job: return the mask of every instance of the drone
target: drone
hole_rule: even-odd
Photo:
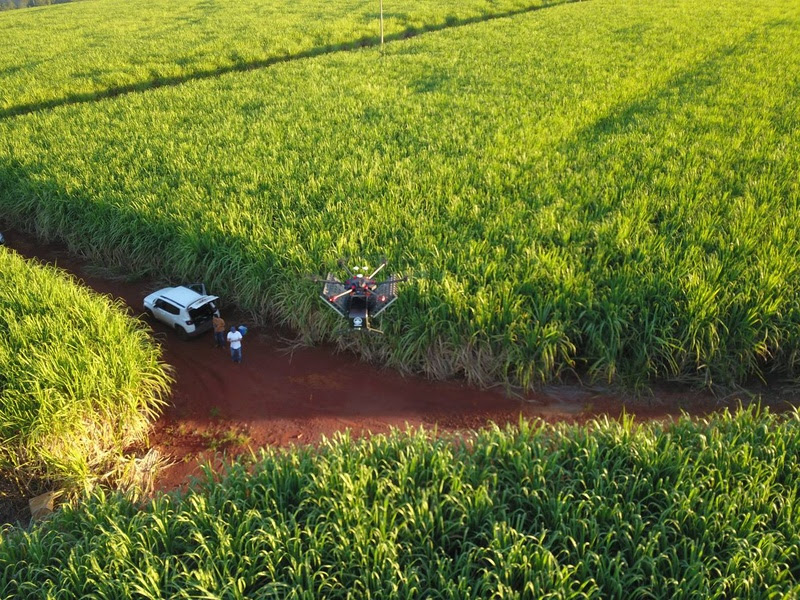
[[[371,327],[371,320],[377,317],[397,300],[397,284],[408,280],[408,277],[392,276],[384,281],[376,281],[375,277],[387,264],[385,258],[376,269],[368,274],[368,266],[349,268],[342,259],[338,264],[346,270],[348,277],[343,283],[329,272],[326,279],[316,281],[323,284],[320,295],[327,305],[349,321],[351,329],[358,331],[366,330],[381,333],[381,331]]]

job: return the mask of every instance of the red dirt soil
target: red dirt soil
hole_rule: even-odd
[[[549,422],[584,422],[601,414],[617,419],[623,410],[641,420],[672,418],[684,411],[700,416],[745,399],[746,395],[727,397],[724,402],[705,392],[658,389],[647,402],[630,400],[610,392],[573,385],[553,386],[523,398],[513,398],[499,391],[476,390],[454,381],[440,382],[408,376],[361,362],[354,355],[333,352],[329,347],[303,348],[289,353],[277,332],[251,327],[243,342],[243,364],[233,364],[226,349],[213,348],[210,332],[192,341],[181,341],[162,324],[150,322],[163,349],[165,361],[173,366],[176,380],[170,402],[150,435],[150,444],[175,463],[163,471],[155,485],[158,491],[182,488],[200,473],[200,465],[221,450],[233,455],[251,448],[318,442],[321,438],[348,429],[356,436],[387,432],[393,427],[421,426],[446,431],[473,429],[492,423],[517,423],[521,416],[527,419],[540,418]],[[35,258],[69,271],[98,292],[124,299],[134,315],[142,315],[142,297],[161,286],[152,281],[126,282],[100,276],[86,261],[68,253],[63,246],[40,243],[30,236],[7,230],[6,245],[28,258]],[[239,315],[222,313],[229,324],[239,324]]]

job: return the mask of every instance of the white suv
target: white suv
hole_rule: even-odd
[[[174,330],[182,340],[200,334],[212,328],[212,318],[217,308],[218,296],[207,295],[204,284],[191,284],[193,285],[165,288],[157,291],[144,298],[144,309],[148,315],[164,323]]]

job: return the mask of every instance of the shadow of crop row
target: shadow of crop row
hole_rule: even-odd
[[[244,62],[167,77],[158,77],[129,84],[111,87],[103,91],[71,94],[64,97],[18,105],[0,110],[0,119],[30,114],[59,107],[87,103],[162,87],[174,87],[193,81],[218,77],[230,73],[245,72],[264,68],[279,64],[330,54],[380,46],[381,40],[379,35],[363,37],[357,40],[337,44],[313,47],[306,50],[285,55]],[[410,27],[398,32],[384,36],[385,43],[413,38],[420,35],[528,13],[560,5],[585,0],[555,0],[549,3],[487,15],[461,18],[448,18],[443,22],[422,27]]]

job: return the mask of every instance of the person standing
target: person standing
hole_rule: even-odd
[[[226,342],[225,331],[225,321],[221,317],[219,311],[216,311],[212,319],[214,334],[214,347],[224,348]]]
[[[232,325],[231,328],[227,335],[227,341],[230,346],[231,356],[234,363],[242,363],[242,346],[241,342],[243,335]]]

